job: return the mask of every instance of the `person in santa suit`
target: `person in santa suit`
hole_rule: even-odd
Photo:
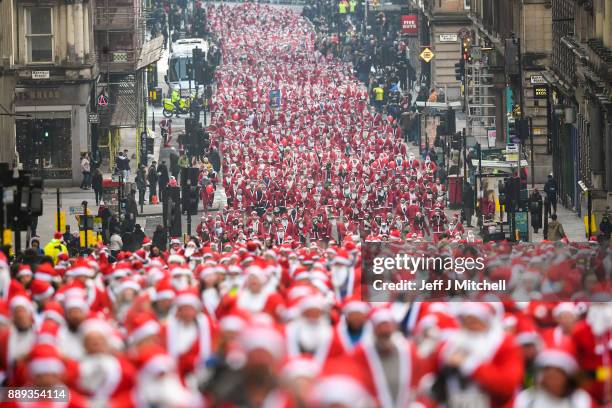
[[[439,207],[436,207],[431,217],[430,222],[431,227],[435,243],[438,242],[442,237],[445,231],[446,221],[446,217]]]
[[[538,370],[536,385],[523,391],[516,396],[511,404],[511,408],[549,408],[556,407],[593,408],[598,406],[588,393],[578,387],[578,379],[579,367],[571,348],[559,346],[546,349],[539,353],[536,359],[536,366]]]
[[[577,358],[581,369],[585,374],[587,380],[583,384],[583,388],[588,391],[595,401],[600,404],[612,403],[610,392],[612,388],[612,377],[610,373],[610,361],[612,361],[612,303],[607,295],[598,293],[593,296],[594,300],[601,299],[606,301],[595,301],[589,304],[589,308],[585,319],[576,323],[571,336],[576,348]]]
[[[434,373],[436,377],[431,388],[434,399],[448,406],[463,406],[480,407],[503,406],[509,402],[520,386],[523,375],[523,358],[520,349],[509,334],[505,333],[501,320],[491,303],[481,302],[464,302],[458,305],[457,315],[460,323],[460,328],[442,344],[437,353],[437,366]]]
[[[81,284],[84,288],[86,293],[85,296],[90,310],[95,313],[100,312],[108,315],[112,309],[112,305],[107,292],[95,283],[94,279],[96,272],[87,262],[82,260],[83,261],[78,261],[66,272],[66,276]]]
[[[159,345],[152,344],[140,349],[134,359],[137,369],[137,385],[131,394],[113,400],[109,408],[154,407],[172,407],[176,406],[190,408],[202,407],[204,403],[199,395],[192,392],[182,384],[175,360]]]
[[[58,337],[58,348],[63,356],[76,360],[80,359],[84,354],[84,350],[79,330],[81,325],[86,319],[90,312],[89,306],[84,297],[84,292],[79,288],[70,289],[63,302],[66,325],[61,327]]]
[[[86,408],[91,407],[90,401],[76,390],[68,385],[70,378],[75,373],[70,369],[71,364],[61,357],[57,349],[54,345],[47,343],[39,343],[34,346],[25,361],[27,373],[27,381],[19,386],[28,387],[50,389],[66,389],[66,401],[49,400],[33,402],[31,401],[6,401],[2,403],[2,407],[13,408],[35,407],[40,408]]]
[[[408,160],[406,164],[408,169],[417,169],[420,167],[420,163],[419,162],[415,157],[414,153],[410,153],[409,156]]]
[[[568,341],[572,343],[572,332],[578,320],[579,314],[577,306],[571,302],[560,302],[553,310],[553,317],[557,325],[552,328],[548,328],[542,331],[542,338],[546,345],[553,347],[561,345]]]
[[[108,404],[110,400],[119,396],[123,393],[129,393],[135,384],[135,371],[130,362],[113,347],[111,334],[114,329],[103,320],[93,318],[85,321],[80,328],[85,354],[79,361],[78,386],[79,390],[97,403]],[[123,345],[119,343],[114,347]]]
[[[453,237],[457,234],[464,235],[465,231],[462,224],[459,220],[459,217],[456,213],[449,221],[448,230],[447,228],[446,235],[449,237]]]
[[[340,245],[342,245],[342,242],[347,232],[347,228],[343,216],[338,217],[334,212],[329,218],[329,224],[328,228],[327,235],[330,239],[332,239]]]
[[[331,351],[333,335],[333,329],[331,325],[329,314],[329,306],[324,297],[320,295],[309,295],[300,300],[296,306],[295,306],[299,314],[296,318],[287,324],[285,331],[287,346],[287,350],[289,357],[308,356],[314,359],[319,365],[323,365],[327,359],[329,354],[338,355],[339,351]]]
[[[340,248],[336,253],[331,263],[331,281],[337,301],[343,301],[345,298],[360,294],[360,281],[361,277],[360,270],[356,268],[348,253],[345,249]]]
[[[424,213],[418,211],[415,216],[412,225],[412,232],[413,232],[422,237],[430,236],[430,231]]]
[[[0,383],[7,379],[10,375],[16,361],[26,356],[31,350],[34,344],[36,336],[36,329],[34,323],[34,306],[24,291],[24,293],[14,295],[9,301],[10,319],[10,325],[0,328]]]
[[[178,371],[184,381],[195,371],[199,363],[205,361],[210,355],[213,348],[214,331],[215,329],[210,319],[202,311],[202,306],[196,290],[188,289],[178,293],[173,302],[173,309],[169,315],[163,327],[162,336],[169,355],[177,360]]]
[[[365,387],[371,395],[375,396],[380,407],[384,408],[403,407],[408,406],[414,399],[414,389],[419,379],[418,368],[419,364],[415,349],[412,344],[399,334],[393,314],[389,308],[381,307],[370,312],[370,321],[372,325],[372,334],[368,336],[356,347],[350,356],[359,367],[361,372],[366,374]]]
[[[276,290],[276,283],[271,279],[266,270],[267,265],[262,260],[257,260],[245,269],[246,280],[242,288],[236,293],[227,293],[221,301],[217,312],[220,316],[226,313],[234,307],[254,314],[263,312],[279,318],[284,309],[284,301],[282,297]]]
[[[356,346],[360,344],[362,340],[371,334],[371,326],[368,321],[368,316],[371,309],[369,303],[360,301],[357,297],[353,296],[346,299],[342,309],[342,314],[338,322],[335,326],[334,335],[334,342],[339,344],[340,347],[334,347],[334,349],[340,349],[344,355],[352,352]]]

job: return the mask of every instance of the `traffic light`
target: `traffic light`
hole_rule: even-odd
[[[197,215],[199,199],[199,188],[198,184],[199,172],[199,168],[185,168],[181,170],[181,196],[182,212],[191,215]]]
[[[517,121],[514,117],[509,117],[508,122],[509,139],[511,143],[519,143],[520,139],[517,130]]]
[[[455,64],[455,76],[456,80],[461,81],[463,81],[465,74],[465,61],[462,57],[459,62]]]
[[[529,122],[528,118],[522,118],[516,120],[516,130],[518,138],[522,141],[526,141],[529,137]]]

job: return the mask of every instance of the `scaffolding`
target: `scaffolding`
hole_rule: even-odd
[[[475,142],[480,143],[483,148],[494,148],[494,137],[488,137],[495,135],[496,124],[495,105],[495,95],[490,91],[493,87],[493,74],[489,73],[485,64],[481,61],[475,61],[471,63],[466,63],[466,87],[465,91],[466,95],[466,125],[468,137],[473,137]],[[492,140],[492,145],[488,142]]]

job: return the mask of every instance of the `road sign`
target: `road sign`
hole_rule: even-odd
[[[47,69],[47,71],[33,70],[32,73],[32,79],[49,79],[50,77],[50,73]]]
[[[429,48],[425,48],[421,53],[419,56],[422,60],[428,63],[435,57],[435,55]]]
[[[439,41],[442,42],[457,42],[458,38],[458,34],[450,33],[439,34]]]
[[[506,148],[506,152],[507,154],[512,153],[519,153],[519,145],[517,144],[507,144]]]
[[[89,113],[88,118],[89,123],[99,123],[99,118],[98,113]]]
[[[104,94],[100,94],[97,102],[99,107],[100,106],[108,106],[108,101],[105,95]]]
[[[82,215],[83,213],[83,207],[81,206],[71,206],[70,205],[69,210],[70,215]]]
[[[533,84],[546,84],[546,81],[542,75],[531,75],[530,78],[530,83]]]

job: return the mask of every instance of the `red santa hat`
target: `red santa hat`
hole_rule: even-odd
[[[267,326],[252,326],[243,331],[239,339],[239,343],[243,352],[248,353],[257,350],[264,350],[268,352],[279,361],[282,360],[285,354],[285,340],[281,333],[273,327]]]
[[[360,300],[357,296],[352,296],[347,298],[346,298],[342,307],[342,313],[346,315],[347,314],[355,312],[366,314],[370,312],[371,308],[369,304]]]
[[[219,323],[219,327],[222,332],[233,332],[240,333],[247,326],[248,320],[248,316],[244,315],[240,311],[236,310],[220,319]]]
[[[579,368],[578,364],[569,346],[567,347],[562,346],[560,347],[546,349],[539,353],[536,359],[536,365],[541,368],[546,367],[555,367],[561,369],[569,376],[576,374]]]
[[[53,345],[57,345],[57,336],[59,332],[60,324],[54,321],[50,320],[44,320],[41,324],[37,333],[36,339],[36,343],[44,343]]]
[[[288,359],[283,366],[280,373],[281,377],[293,381],[302,378],[307,378],[314,379],[319,375],[321,367],[313,358],[305,357],[299,356],[301,357],[293,357]]]
[[[22,307],[28,311],[32,314],[34,314],[35,310],[33,305],[31,301],[28,297],[26,293],[17,293],[9,299],[9,308],[12,315],[17,307]]]
[[[174,299],[176,295],[174,288],[170,279],[162,279],[157,282],[155,286],[155,292],[153,296],[153,301],[157,301],[170,299]]]
[[[66,295],[64,302],[64,307],[65,311],[75,308],[81,310],[85,313],[89,313],[89,305],[86,300],[85,296],[81,295],[75,293],[75,294]]]
[[[18,270],[16,274],[16,277],[19,278],[27,276],[32,276],[33,274],[31,267],[29,265],[21,264],[20,266],[19,264]]]
[[[57,276],[59,272],[50,264],[46,262],[38,266],[34,275],[34,279],[37,279],[46,281],[50,281],[54,280]]]
[[[471,316],[476,317],[482,321],[489,322],[496,316],[496,312],[494,308],[490,303],[486,302],[462,302],[456,306],[458,306],[456,313],[458,317]]]
[[[61,238],[62,240],[62,236],[63,236],[61,232],[60,231],[56,231],[55,233],[54,231],[54,239],[60,240]]]
[[[30,286],[30,290],[33,300],[38,301],[51,297],[54,293],[54,290],[50,283],[47,281],[39,279],[34,279]]]
[[[151,336],[155,336],[159,334],[161,328],[158,322],[154,318],[154,317],[146,313],[139,313],[134,315],[133,315],[127,323],[128,329],[128,342],[130,345],[134,345],[140,342],[144,339]]]
[[[390,322],[395,323],[396,321],[391,309],[388,307],[384,306],[382,307],[378,307],[371,310],[369,318],[373,325],[376,326],[382,323]]]
[[[135,359],[136,366],[139,372],[139,373],[149,375],[153,377],[159,376],[176,370],[176,364],[174,359],[159,345],[149,345],[139,350],[139,352]]]
[[[122,279],[117,287],[117,293],[120,294],[125,290],[130,289],[134,290],[135,292],[139,292],[141,288],[141,285],[133,279],[128,277]]]
[[[339,406],[344,406],[358,408],[367,408],[377,406],[376,402],[368,392],[358,380],[351,376],[336,374],[322,377],[315,383],[309,394],[311,400],[312,406],[318,407]]]
[[[78,277],[82,276],[90,278],[94,277],[94,271],[89,264],[89,263],[82,259],[78,261],[66,272],[66,276],[71,277]]]
[[[49,301],[45,306],[42,314],[44,319],[48,319],[53,321],[60,325],[65,324],[64,311],[61,305],[58,301]]]
[[[351,261],[348,253],[345,249],[341,248],[339,248],[335,255],[333,259],[333,263],[342,265],[349,266],[351,265]]]
[[[186,289],[186,290],[178,292],[176,297],[173,302],[174,307],[191,306],[197,310],[201,310],[201,302],[197,292],[195,289]]]
[[[66,368],[56,347],[53,345],[46,343],[35,344],[29,355],[28,370],[31,376],[35,376],[45,374],[63,374]]]
[[[578,309],[575,303],[571,302],[562,302],[555,306],[552,312],[554,318],[558,318],[561,314],[566,313],[570,313],[576,316],[579,314]]]

